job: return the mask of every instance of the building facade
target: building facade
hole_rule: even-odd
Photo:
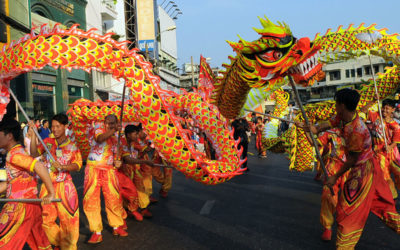
[[[82,97],[92,99],[92,85],[88,74],[80,70],[73,70],[70,72],[64,69],[56,69],[46,66],[42,70],[29,72],[21,75],[12,80],[11,85],[19,100],[29,116],[40,119],[50,119],[54,114],[67,111],[69,104]],[[43,24],[48,24],[50,28],[56,23],[60,23],[65,27],[69,27],[76,23],[80,24],[80,29],[86,29],[86,21],[85,10],[87,3],[85,0],[40,0],[12,1],[6,0],[6,5],[8,13],[13,13],[15,21],[26,28],[26,29],[17,26],[7,29],[7,42],[18,39],[30,31],[31,24],[38,28]],[[10,109],[16,112],[15,104],[10,102]],[[17,117],[22,121],[25,120],[18,111]]]
[[[86,22],[87,30],[94,28],[96,29],[98,34],[103,35],[109,32],[115,32],[115,28],[114,24],[119,14],[116,9],[116,4],[114,0],[88,0],[86,10]],[[112,78],[110,74],[96,71],[92,71],[91,74],[93,86],[93,95],[94,101],[100,100],[104,101],[110,99],[110,94],[112,94]],[[123,2],[122,0],[117,2]]]
[[[372,71],[368,56],[362,56],[357,58],[344,61],[327,64],[323,66],[323,71],[326,73],[325,77],[322,81],[316,82],[312,86],[306,87],[298,87],[298,92],[303,103],[310,103],[328,100],[332,100],[337,90],[344,88],[350,88],[359,89],[361,85],[372,79]],[[391,66],[391,64],[386,62],[382,57],[371,56],[372,65],[375,74],[384,72],[386,66]],[[290,86],[285,86],[284,89],[291,93],[291,89]],[[291,95],[291,102],[294,103],[293,95]]]

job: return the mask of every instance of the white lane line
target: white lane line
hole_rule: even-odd
[[[206,215],[210,214],[211,210],[214,205],[216,201],[217,200],[207,200],[203,206],[200,211],[200,215]]]

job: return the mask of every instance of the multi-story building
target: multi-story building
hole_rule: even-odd
[[[166,10],[162,5],[158,5],[158,17],[157,21],[158,25],[158,31],[156,36],[157,44],[157,52],[158,56],[156,60],[156,69],[161,79],[161,87],[165,89],[171,90],[177,93],[181,92],[180,91],[180,77],[178,72],[177,63],[177,48],[176,29],[176,25],[175,20],[171,15],[171,8],[167,6]]]
[[[303,103],[307,103],[316,102],[333,99],[336,91],[342,88],[348,87],[358,89],[367,82],[372,79],[372,72],[370,62],[368,56],[362,56],[357,58],[344,61],[327,64],[323,66],[323,70],[326,74],[325,79],[309,87],[298,87],[300,97]],[[383,73],[386,66],[392,66],[380,57],[371,56],[371,60],[375,74],[379,73]],[[290,86],[285,86],[284,90],[291,92]],[[291,102],[294,102],[293,97]]]
[[[180,77],[180,87],[184,89],[188,89],[189,90],[194,87],[198,87],[200,68],[199,64],[193,63],[184,63],[182,66],[182,71]],[[218,76],[219,72],[219,67],[214,67],[216,68],[211,68],[215,76]]]
[[[115,32],[115,28],[114,24],[117,19],[119,14],[116,9],[116,4],[114,0],[87,0],[86,15],[87,29],[96,28],[98,33],[103,35],[109,32]],[[109,99],[113,95],[112,84],[113,80],[110,74],[102,72],[92,71],[91,75],[93,84],[93,95],[95,101],[100,99],[104,101]]]
[[[77,99],[82,97],[91,98],[91,83],[88,74],[80,70],[73,70],[70,72],[64,69],[57,69],[47,66],[41,70],[29,72],[16,77],[11,83],[12,88],[15,92],[19,101],[30,116],[41,119],[49,119],[56,113],[64,112],[68,110],[68,105]],[[57,22],[62,24],[66,28],[76,23],[80,24],[80,29],[86,29],[86,25],[85,10],[87,2],[84,0],[24,0],[12,1],[7,0],[3,1],[5,7],[5,11],[9,16],[9,26],[6,30],[7,38],[7,42],[18,39],[30,31],[31,24],[39,28],[42,24],[48,24],[50,29]],[[15,106],[11,103],[11,109],[15,110]],[[22,120],[26,120],[20,116]]]

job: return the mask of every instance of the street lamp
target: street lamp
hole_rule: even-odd
[[[172,16],[173,15],[175,11],[180,11],[179,7],[178,9],[177,7],[176,10],[175,8],[173,12],[171,12],[170,16]]]
[[[173,7],[178,7],[176,6],[178,5],[174,4],[167,10],[169,11],[165,11],[168,13]]]
[[[184,13],[180,11],[175,15],[176,16],[172,18],[175,20],[176,20],[178,15],[181,14],[182,14]]]
[[[175,2],[173,1],[169,1],[165,7],[163,8],[166,9],[170,3],[175,4]]]

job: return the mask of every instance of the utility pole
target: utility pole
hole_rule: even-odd
[[[195,85],[194,71],[193,56],[191,56],[191,62],[192,76],[192,87],[196,86]]]

